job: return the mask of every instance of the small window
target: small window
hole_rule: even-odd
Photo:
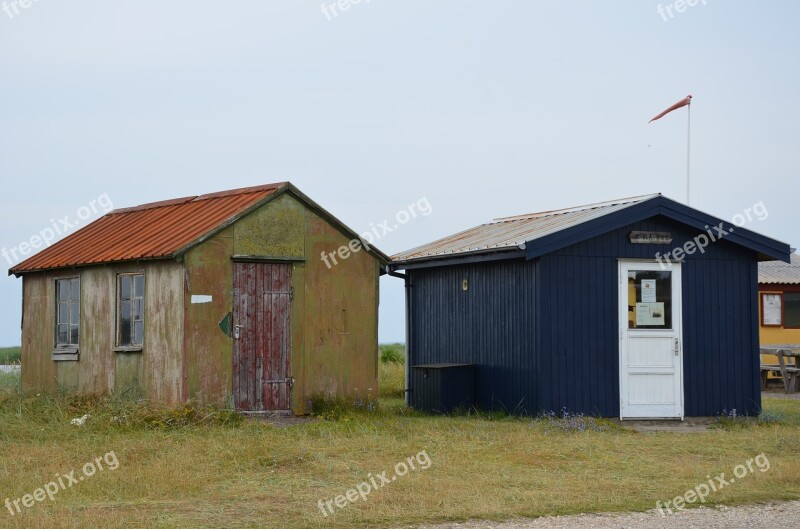
[[[138,273],[136,274],[122,274],[118,276],[117,317],[117,346],[122,347],[130,347],[134,348],[143,346],[144,316],[144,274]]]
[[[784,312],[784,327],[800,328],[800,292],[784,292],[783,296]]]
[[[80,318],[80,278],[56,279],[56,317],[55,342],[56,348],[69,349],[76,349],[79,344],[80,329],[79,331]]]

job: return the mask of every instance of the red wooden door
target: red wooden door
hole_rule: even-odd
[[[273,411],[290,409],[290,395],[292,382],[290,371],[291,328],[290,324],[291,304],[291,264],[253,263],[236,263],[234,265],[234,282],[233,335],[234,339],[233,360],[233,393],[236,409],[251,411]]]

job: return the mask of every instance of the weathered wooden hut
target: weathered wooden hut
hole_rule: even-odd
[[[758,308],[758,262],[770,260],[789,261],[790,246],[658,195],[650,195],[561,210],[503,218],[393,256],[392,275],[404,276],[407,288],[407,402],[432,411],[446,411],[463,404],[528,414],[563,410],[625,419],[711,416],[733,408],[743,415],[760,411]]]
[[[9,270],[23,279],[22,388],[55,391],[59,389],[88,393],[127,392],[165,403],[197,402],[228,405],[244,411],[292,411],[305,414],[311,395],[346,396],[377,391],[378,280],[387,257],[288,182],[202,195],[115,210]]]

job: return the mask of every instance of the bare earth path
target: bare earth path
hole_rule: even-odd
[[[419,529],[568,529],[711,529],[724,528],[747,529],[800,529],[800,501],[792,501],[779,503],[731,507],[707,508],[703,507],[682,511],[672,515],[662,516],[656,510],[642,513],[592,514],[538,518],[531,520],[520,520],[500,523],[490,522],[467,522],[459,524],[427,525]]]

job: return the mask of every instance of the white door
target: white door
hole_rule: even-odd
[[[620,386],[620,415],[622,419],[645,418],[683,418],[683,377],[681,317],[681,264],[664,265],[654,262],[620,261],[619,269],[619,300],[620,342],[619,346]]]

